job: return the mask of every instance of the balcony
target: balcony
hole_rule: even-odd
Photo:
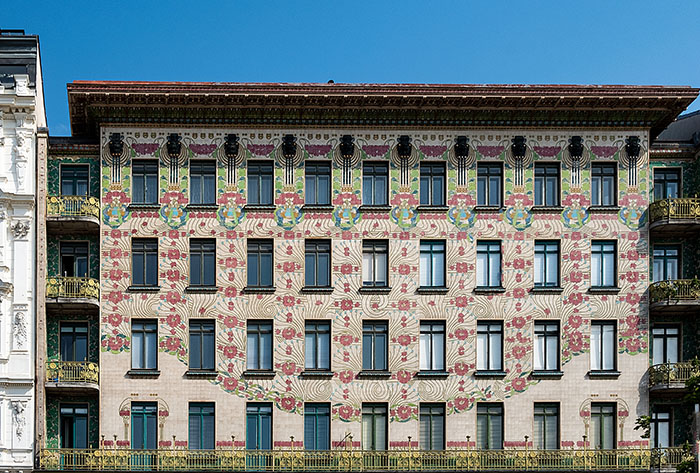
[[[41,449],[38,468],[45,471],[75,471],[80,470],[113,471],[311,471],[319,472],[348,471],[378,472],[383,471],[557,471],[649,471],[653,460],[652,451],[648,449],[588,450],[547,450],[543,451],[523,449],[515,450],[458,450],[436,451],[404,450],[372,451],[350,450],[307,451],[301,450],[241,450],[237,449],[193,450],[180,449],[136,450],[117,448],[102,448],[89,450],[53,449]],[[667,459],[656,455],[657,463]]]
[[[658,391],[681,393],[685,390],[687,381],[693,376],[700,375],[700,366],[695,365],[691,362],[680,362],[678,363],[669,363],[651,366],[649,369],[649,387],[651,392]]]
[[[47,226],[49,231],[56,233],[75,233],[95,231],[99,230],[100,218],[100,202],[99,198],[87,196],[49,196],[47,199]]]
[[[700,198],[675,198],[659,200],[650,204],[649,209],[649,213],[650,231],[653,231],[655,235],[692,233],[700,229]]]
[[[97,308],[99,307],[99,281],[93,278],[81,277],[50,277],[47,281],[46,293],[47,305],[55,305],[61,308],[72,309],[78,309],[80,305],[81,307],[91,306]]]
[[[47,389],[71,389],[71,394],[76,390],[82,391],[99,389],[99,364],[92,362],[58,361],[48,361],[46,364],[46,374],[45,385]]]
[[[676,313],[686,311],[693,311],[700,308],[700,279],[683,279],[659,281],[651,284],[649,290],[650,308],[657,312],[671,312]]]

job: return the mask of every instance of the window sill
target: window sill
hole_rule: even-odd
[[[478,205],[474,207],[474,211],[477,212],[498,212],[502,210],[504,208],[501,206],[488,206],[482,205],[480,206]]]
[[[371,212],[386,212],[391,210],[393,208],[389,205],[361,205],[358,210],[362,213],[363,211],[364,213]]]
[[[213,203],[214,204],[189,204],[185,207],[188,211],[191,210],[208,210],[213,211],[218,210],[219,206],[217,204]]]
[[[363,294],[388,294],[390,293],[392,288],[384,286],[380,287],[366,286],[364,286],[358,289],[358,293]]]
[[[488,294],[505,293],[505,288],[501,286],[497,287],[478,287],[474,288],[473,292],[476,294]]]
[[[599,212],[603,213],[608,212],[619,212],[620,208],[619,206],[615,205],[606,206],[602,206],[598,205],[600,206],[590,206],[588,207],[588,211],[593,212]]]
[[[559,370],[535,370],[530,373],[533,378],[561,378],[564,373]]]
[[[446,287],[442,287],[436,286],[434,287],[429,286],[425,287],[420,287],[416,289],[416,294],[427,295],[434,295],[447,294],[450,288]]]
[[[319,286],[320,287],[312,286],[303,286],[299,292],[305,294],[332,294],[335,288],[331,287]]]
[[[445,371],[420,371],[415,373],[414,377],[417,378],[442,379],[449,377],[449,372]]]
[[[608,294],[612,295],[617,294],[621,291],[619,287],[590,287],[588,291],[589,293],[594,294],[604,294],[602,295]]]
[[[445,212],[449,210],[449,206],[424,205],[419,205],[415,210],[420,213],[435,212]]]
[[[259,204],[248,204],[243,207],[244,212],[273,212],[276,210],[276,206],[271,204],[267,204],[263,205]]]
[[[374,379],[387,379],[391,377],[391,372],[387,371],[379,371],[365,370],[359,372],[356,376],[357,378]]]
[[[501,378],[506,376],[508,374],[504,371],[502,370],[483,370],[479,371],[476,371],[473,373],[474,377],[489,378]]]
[[[185,288],[185,292],[189,293],[193,293],[212,294],[218,292],[218,287],[214,286],[188,286]]]
[[[532,212],[537,213],[559,213],[563,211],[564,209],[565,208],[560,205],[555,205],[557,206],[533,206],[531,209]]]
[[[249,378],[261,378],[270,379],[276,377],[276,372],[269,370],[247,370],[242,373],[242,376]]]
[[[563,292],[563,288],[558,286],[556,287],[534,287],[530,289],[530,293],[537,294],[559,294]]]
[[[602,378],[600,379],[611,378],[609,379],[618,378],[621,374],[621,372],[614,370],[590,370],[588,373],[589,378]]]
[[[157,203],[132,203],[128,205],[128,210],[159,210],[161,207],[161,205]]]
[[[128,292],[157,292],[161,290],[160,286],[130,286],[126,288]]]
[[[269,287],[259,287],[249,286],[244,288],[243,287],[242,293],[245,294],[271,294],[275,292],[277,288],[273,286]]]
[[[218,372],[210,370],[188,370],[185,374],[186,377],[197,378],[212,379],[218,377]]]
[[[322,204],[304,204],[301,208],[302,212],[309,211],[316,211],[323,212],[321,211],[330,212],[332,211],[336,208],[332,205]]]
[[[160,370],[144,369],[129,369],[126,374],[130,377],[152,377],[154,378],[160,376]]]
[[[310,370],[300,372],[300,377],[305,378],[331,378],[336,374],[332,371],[326,371],[320,370],[318,371]]]

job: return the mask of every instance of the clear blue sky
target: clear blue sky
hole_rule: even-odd
[[[46,101],[50,133],[55,136],[70,134],[65,84],[75,80],[231,81],[282,82],[344,82],[652,84],[700,86],[700,38],[696,21],[700,18],[700,1],[564,1],[499,1],[337,1],[150,1],[97,1],[75,2],[61,0],[48,2],[3,2],[0,28],[19,28],[40,36]],[[698,100],[688,110],[700,108]]]

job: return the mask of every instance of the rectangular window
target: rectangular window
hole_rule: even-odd
[[[482,449],[492,449],[499,450],[503,449],[504,426],[503,417],[503,405],[499,403],[477,403],[477,448]]]
[[[680,344],[680,330],[678,326],[671,326],[655,325],[652,329],[652,346],[653,364],[656,365],[668,363],[677,363],[679,360]]]
[[[652,448],[667,448],[672,446],[671,415],[671,411],[667,409],[658,406],[654,406],[651,415],[651,444]]]
[[[189,405],[189,436],[188,445],[189,449],[200,450],[198,449],[211,450],[215,449],[215,407],[214,403],[205,403],[191,402]]]
[[[76,361],[78,362],[87,361],[88,333],[88,322],[60,322],[60,339],[61,361]]]
[[[363,240],[363,286],[384,287],[388,287],[388,242],[383,240]]]
[[[363,193],[362,204],[368,206],[380,206],[387,205],[388,199],[388,163],[364,163],[363,168],[363,176],[362,189]]]
[[[246,449],[251,450],[270,450],[272,447],[272,405],[269,403],[248,403],[246,407]],[[257,458],[251,458],[256,465],[250,465],[252,466],[262,467],[265,459]]]
[[[502,203],[502,197],[503,169],[501,164],[497,163],[491,163],[487,164],[479,163],[477,166],[477,205],[482,206],[486,206],[501,207]]]
[[[190,286],[209,287],[215,287],[216,283],[216,240],[212,239],[190,239]]]
[[[60,447],[66,449],[84,449],[88,448],[88,404],[68,404],[60,403]]]
[[[66,277],[87,277],[88,269],[88,242],[62,241],[60,244],[61,266],[61,276]]]
[[[503,368],[503,325],[502,321],[477,321],[477,370],[484,371],[501,371]]]
[[[614,287],[617,285],[616,262],[616,241],[591,241],[591,287]]]
[[[422,321],[420,324],[420,371],[445,371],[445,323],[441,321]]]
[[[247,370],[258,371],[262,370],[267,371],[272,371],[272,355],[273,351],[272,342],[273,327],[271,321],[248,321],[247,332]]]
[[[534,324],[535,341],[534,366],[535,371],[559,371],[559,323],[555,321],[539,321]]]
[[[660,200],[680,197],[681,181],[681,176],[680,169],[672,169],[656,168],[654,171],[654,200]]]
[[[445,205],[445,165],[442,163],[420,163],[420,205],[429,206],[441,206]]]
[[[653,250],[653,281],[655,282],[678,279],[678,271],[680,260],[680,249],[678,245],[654,245]]]
[[[305,328],[305,369],[309,370],[330,371],[330,322],[326,321],[307,321]]]
[[[616,175],[616,165],[613,163],[593,163],[591,169],[591,202],[592,206],[615,206],[617,202]]]
[[[388,327],[387,322],[376,321],[370,322],[363,322],[362,358],[363,370],[372,371],[388,371],[388,366],[387,360],[388,356]]]
[[[61,192],[61,196],[88,196],[89,169],[89,165],[73,165],[63,164],[60,166]]]
[[[132,344],[131,348],[132,360],[132,369],[139,370],[153,370],[157,369],[157,338],[158,334],[157,321],[149,319],[132,319]]]
[[[553,164],[535,163],[535,206],[558,206],[560,203],[560,196],[559,185],[560,181],[558,164]]]
[[[534,440],[535,442],[534,447],[539,450],[553,450],[559,448],[559,405],[555,403],[535,403],[534,408]]]
[[[132,197],[132,202],[136,204],[158,204],[158,161],[154,160],[134,160],[132,163],[132,182],[133,186]]]
[[[420,242],[420,287],[445,287],[446,284],[445,279],[445,241],[426,241],[424,240]]]
[[[153,287],[158,285],[158,238],[134,238],[132,241],[132,285],[142,287]]]
[[[247,285],[250,287],[273,287],[273,244],[272,240],[248,240],[247,249]]]
[[[387,420],[387,408],[386,404],[363,403],[362,408],[362,450],[387,450],[388,427]]]
[[[535,287],[559,287],[560,246],[558,241],[535,241],[534,278],[534,283]]]
[[[331,187],[331,166],[329,162],[317,162],[307,161],[305,165],[305,204],[314,205],[330,205]]]
[[[477,281],[477,288],[497,288],[501,287],[501,243],[493,241],[479,241],[477,244],[477,269],[476,273]]]
[[[190,163],[190,204],[214,205],[216,202],[216,161],[203,160],[199,161],[193,160]]]
[[[157,447],[157,425],[158,407],[156,402],[131,402],[131,449],[140,449],[155,450]],[[136,460],[138,461],[143,460],[148,461],[148,459],[140,456]]]
[[[591,359],[591,371],[614,371],[616,368],[616,349],[617,345],[616,328],[614,321],[591,321],[590,351]]]
[[[248,204],[257,205],[272,205],[274,188],[273,181],[273,169],[274,167],[272,162],[262,162],[250,161],[248,164]]]
[[[328,404],[324,403],[305,403],[304,408],[304,450],[330,450],[330,408]]]
[[[616,444],[615,436],[616,432],[616,405],[613,403],[591,403],[591,424],[590,428],[591,434],[591,443],[594,448],[610,450],[615,448]]]
[[[193,320],[191,319],[189,323],[190,346],[189,353],[189,370],[202,370],[213,371],[215,367],[215,347],[216,341],[215,320]]]
[[[330,287],[331,250],[331,244],[330,240],[305,240],[305,286],[310,287]]]
[[[436,450],[440,451],[445,449],[445,408],[443,404],[436,404],[420,403],[420,448],[424,450]]]

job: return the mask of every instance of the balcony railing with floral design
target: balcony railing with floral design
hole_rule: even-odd
[[[47,217],[94,217],[99,219],[100,215],[100,203],[99,198],[87,196],[49,196],[47,199]]]
[[[700,375],[700,365],[692,362],[681,362],[677,363],[669,363],[656,365],[649,367],[649,387],[677,384],[685,384],[691,377]]]
[[[668,280],[656,282],[650,285],[649,290],[649,296],[652,303],[656,302],[671,301],[700,301],[700,280],[696,278],[694,279],[684,279]]]
[[[587,450],[455,450],[437,451],[403,450],[374,451],[346,450],[309,451],[301,450],[241,450],[237,449],[195,450],[178,449],[138,450],[115,448],[104,448],[91,450],[55,449],[42,449],[40,455],[40,469],[49,471],[64,470],[135,471],[316,471],[320,472],[347,471],[523,471],[648,471],[652,464],[652,451],[648,449]],[[662,460],[657,454],[657,462]]]
[[[99,367],[97,363],[91,362],[63,361],[48,361],[46,364],[46,381],[53,383],[75,383],[98,384],[99,380]]]
[[[677,447],[669,447],[652,450],[652,467],[656,468],[665,467],[674,467],[685,461],[692,461],[695,459],[691,448]]]
[[[99,281],[95,279],[84,277],[50,277],[47,282],[46,295],[47,298],[88,298],[99,299]]]
[[[674,198],[659,200],[652,202],[649,207],[649,218],[651,224],[659,221],[686,220],[693,220],[697,223],[700,223],[700,198],[697,197],[693,198]]]

